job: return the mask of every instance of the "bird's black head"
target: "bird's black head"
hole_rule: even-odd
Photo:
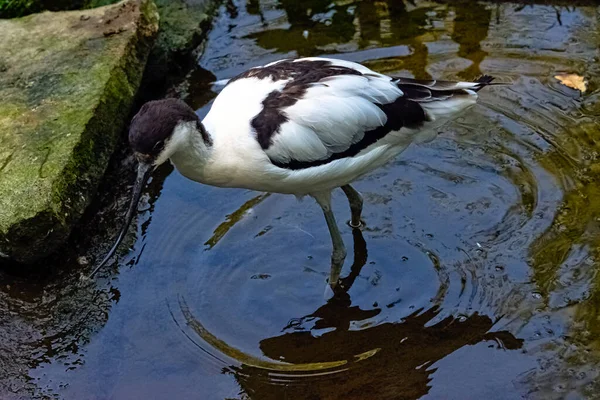
[[[105,258],[96,268],[89,277],[94,275],[112,256],[126,233],[137,208],[141,193],[153,170],[172,156],[181,146],[185,145],[185,135],[192,131],[199,131],[206,140],[207,136],[197,115],[188,105],[178,99],[165,99],[145,103],[131,121],[129,133],[129,142],[139,163],[137,176],[134,187],[132,199],[125,220],[123,227],[113,246]]]
[[[129,134],[129,142],[138,159],[152,164],[156,166],[167,160],[171,154],[163,154],[168,147],[168,143],[172,138],[176,128],[184,123],[196,122],[198,129],[201,126],[200,121],[194,110],[181,100],[171,98],[162,100],[152,101],[145,103],[134,117],[130,125]]]

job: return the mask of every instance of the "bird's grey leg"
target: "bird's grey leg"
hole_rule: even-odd
[[[312,195],[321,207],[323,211],[331,237],[333,246],[333,250],[331,258],[331,265],[329,283],[332,289],[337,285],[346,255],[346,249],[333,213],[331,206],[331,191],[326,192],[320,192]]]
[[[351,212],[351,217],[350,226],[353,228],[358,228],[362,226],[361,217],[362,209],[363,205],[363,201],[362,197],[359,192],[354,189],[350,184],[341,186],[349,201]]]

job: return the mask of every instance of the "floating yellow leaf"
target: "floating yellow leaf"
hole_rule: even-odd
[[[584,77],[580,76],[576,74],[559,74],[554,77],[566,86],[580,91],[583,93],[587,90],[587,83]]]

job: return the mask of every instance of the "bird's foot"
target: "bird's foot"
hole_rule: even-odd
[[[332,299],[335,295],[335,292],[331,285],[327,284],[326,286],[325,284],[325,289],[323,294],[323,298],[325,302],[327,302]]]
[[[342,294],[346,292],[346,290],[345,285],[342,279],[338,279],[336,283],[332,284],[328,283],[325,288],[324,293],[324,298],[325,302],[327,302],[333,298]]]

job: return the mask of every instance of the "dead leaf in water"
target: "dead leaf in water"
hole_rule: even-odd
[[[560,74],[555,76],[556,79],[560,81],[563,85],[580,91],[583,93],[587,90],[587,83],[585,80],[585,78],[576,74]]]

